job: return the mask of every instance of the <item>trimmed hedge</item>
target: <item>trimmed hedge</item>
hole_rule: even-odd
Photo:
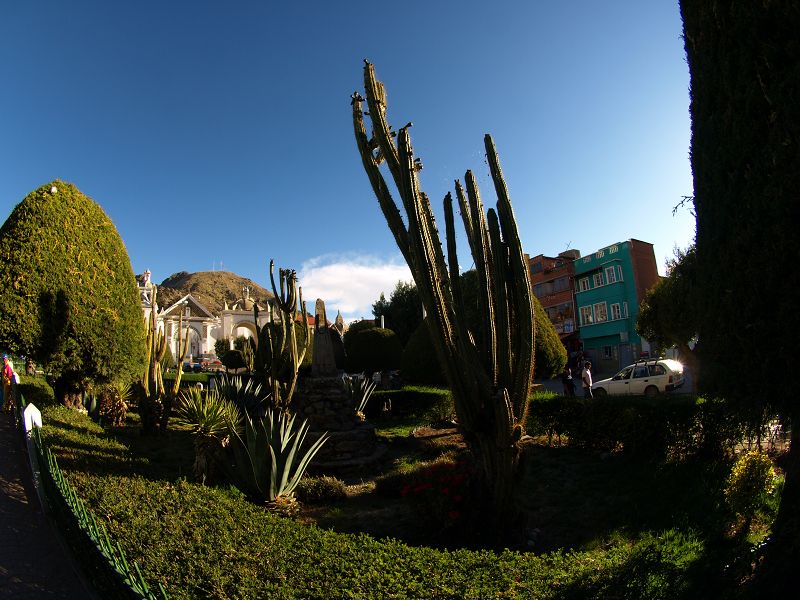
[[[56,404],[55,394],[52,388],[43,377],[35,376],[20,375],[20,382],[17,386],[17,393],[23,397],[27,403],[36,405],[39,408]]]
[[[415,386],[406,386],[399,390],[375,390],[366,408],[366,416],[371,419],[381,415],[384,405],[390,402],[392,415],[398,417],[413,417],[435,421],[451,419],[455,413],[452,397],[449,389]]]
[[[533,398],[530,408],[527,429],[529,435],[565,436],[569,445],[603,451],[621,449],[626,453],[648,458],[676,458],[694,455],[721,457],[745,436],[745,429],[724,401],[677,395],[657,398],[636,397],[606,397],[590,400],[558,396]]]

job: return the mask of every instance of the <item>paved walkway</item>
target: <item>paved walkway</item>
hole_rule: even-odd
[[[39,499],[33,486],[26,448],[20,434],[15,428],[11,415],[0,413],[0,598],[13,598],[17,600],[62,599],[83,599],[93,598],[73,568],[71,561],[42,511]]]

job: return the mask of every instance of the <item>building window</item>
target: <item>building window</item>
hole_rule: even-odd
[[[533,273],[539,273],[542,271],[543,267],[541,262],[537,262],[532,264],[531,271]]]
[[[584,277],[586,278],[581,278],[578,282],[578,287],[580,292],[586,291],[589,290],[589,281],[588,277]]]
[[[622,318],[621,307],[619,303],[614,303],[610,305],[611,313],[611,320],[618,320]]]
[[[591,257],[589,256],[587,256],[583,258],[583,263],[587,263],[591,261]]]
[[[611,285],[617,281],[616,272],[616,266],[605,267],[606,282]]]
[[[554,280],[553,284],[554,292],[561,292],[569,290],[569,279],[566,277],[562,277]]]
[[[597,251],[595,256],[599,259],[604,257],[604,250],[601,250]]]
[[[608,320],[607,307],[605,301],[600,303],[594,304],[594,313],[596,322],[599,323],[605,322]]]
[[[616,245],[611,245],[613,246],[609,247],[609,253],[614,253],[618,252],[618,246]]]
[[[623,318],[627,318],[629,316],[628,311],[628,304],[627,302],[623,302],[622,310],[623,314]]]
[[[596,287],[601,287],[603,284],[603,280],[602,273],[598,272],[593,275],[593,287],[598,288]]]
[[[623,281],[622,269],[621,265],[616,267],[617,271],[617,281]]]
[[[602,349],[603,355],[603,359],[608,360],[612,359],[613,354],[612,353],[612,346],[603,346]]]
[[[592,308],[591,306],[585,306],[580,308],[581,325],[589,325],[593,323],[593,319]]]

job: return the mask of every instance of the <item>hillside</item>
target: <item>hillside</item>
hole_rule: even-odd
[[[182,272],[172,274],[161,283],[158,288],[158,303],[161,308],[168,307],[185,295],[190,293],[202,304],[215,315],[219,315],[226,301],[229,307],[238,299],[242,298],[243,288],[248,285],[251,297],[263,307],[267,299],[274,297],[271,292],[249,279],[230,272],[220,271],[194,273]]]

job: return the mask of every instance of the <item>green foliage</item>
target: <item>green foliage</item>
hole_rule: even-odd
[[[402,355],[402,347],[399,340],[392,330],[373,327],[358,332],[350,337],[350,345],[346,358],[347,370],[351,372],[358,372],[363,371],[369,374],[399,367]]]
[[[378,412],[384,404],[391,405],[391,413],[393,417],[414,417],[428,423],[452,419],[455,412],[452,395],[448,389],[419,386],[405,386],[399,390],[379,390],[375,392],[373,401],[368,416],[379,416]]]
[[[674,396],[651,399],[644,397],[605,397],[587,401],[580,397],[570,398],[559,396],[546,397],[536,395],[533,400],[527,430],[533,436],[547,436],[550,442],[558,440],[571,446],[607,452],[621,449],[626,455],[653,460],[675,460],[695,456],[720,459],[742,441],[746,433],[734,411],[725,402],[689,396]]]
[[[534,378],[539,379],[551,378],[561,372],[566,364],[567,358],[567,352],[552,323],[536,297],[532,296],[533,315],[536,335],[534,342],[535,351],[534,364]],[[478,287],[478,275],[474,268],[461,274],[461,284],[465,309],[465,318],[469,328],[473,330],[480,319]]]
[[[267,306],[267,318],[264,325],[259,325],[259,306],[254,305],[254,326],[257,336],[248,339],[248,347],[252,353],[254,375],[269,392],[269,401],[274,411],[288,411],[295,391],[299,370],[310,347],[311,336],[306,306],[302,296],[302,289],[298,287],[296,271],[289,269],[279,269],[279,292],[274,275],[274,262],[271,259],[269,269],[270,278],[274,299]]]
[[[0,345],[17,353],[31,356],[56,378],[62,393],[75,393],[85,381],[106,382],[116,378],[132,380],[143,372],[145,329],[135,279],[125,247],[115,227],[101,207],[71,184],[56,180],[33,191],[14,209],[0,230],[0,302],[3,311],[0,320]]]
[[[724,555],[709,563],[713,544],[706,545],[702,532],[689,526],[675,529],[667,523],[689,506],[705,519],[713,508],[706,495],[708,473],[703,470],[690,479],[684,470],[600,458],[593,453],[545,452],[528,464],[534,471],[535,490],[525,500],[542,502],[538,522],[545,521],[544,530],[551,534],[562,522],[573,520],[581,549],[526,552],[455,549],[444,552],[424,545],[409,545],[395,539],[340,533],[273,516],[232,489],[200,486],[180,479],[175,444],[181,443],[182,429],[173,427],[169,436],[142,438],[135,429],[122,443],[77,412],[58,408],[46,410],[44,433],[68,471],[69,480],[94,514],[101,516],[113,539],[119,541],[129,560],[138,562],[146,581],[163,584],[172,599],[205,598],[330,598],[332,589],[338,596],[358,598],[391,597],[452,599],[505,598],[701,598],[734,597],[708,586],[729,560]],[[645,524],[634,518],[643,511],[662,520]],[[607,532],[594,546],[583,542],[599,532]],[[594,477],[599,487],[587,487],[582,475]],[[628,504],[619,504],[628,491],[637,491]],[[398,497],[409,477],[391,492]],[[541,475],[553,484],[541,486]],[[175,472],[162,470],[166,462]],[[607,535],[622,524],[619,533]]]
[[[534,311],[534,320],[536,333],[535,342],[535,367],[533,375],[538,379],[552,378],[563,371],[567,361],[567,352],[552,323],[537,298],[533,295],[532,300]]]
[[[379,323],[380,316],[384,316],[384,325],[396,333],[403,347],[405,347],[413,333],[419,326],[423,319],[422,312],[422,303],[416,287],[413,282],[398,281],[387,302],[382,292],[379,300],[373,304],[372,311]]]
[[[800,95],[800,60],[796,32],[800,24],[800,14],[796,2],[738,3],[722,9],[717,2],[681,2],[684,38],[691,79],[692,140],[690,153],[694,183],[694,207],[697,219],[696,246],[697,276],[695,313],[703,372],[702,387],[727,399],[741,401],[741,410],[750,409],[758,415],[767,401],[777,413],[800,415],[800,404],[785,392],[785,381],[774,374],[794,372],[796,359],[795,342],[791,335],[775,335],[776,322],[784,332],[800,331],[800,312],[796,310],[799,290],[796,261],[799,237],[797,191],[800,187],[800,119],[797,112]],[[748,374],[744,377],[731,377],[731,373]]]
[[[637,319],[637,332],[659,348],[686,347],[697,335],[698,326],[695,308],[697,300],[694,296],[698,287],[696,253],[694,245],[685,252],[677,252],[676,258],[669,263],[669,276],[662,279],[648,291],[641,303]]]
[[[291,498],[309,463],[327,439],[328,435],[323,434],[307,448],[303,446],[308,430],[307,420],[295,427],[295,417],[268,409],[265,417],[252,419],[245,413],[243,433],[238,432],[233,435],[231,447],[235,460],[235,467],[232,473],[239,488],[261,499],[274,502],[282,497]]]
[[[360,377],[351,377],[345,374],[342,380],[345,391],[350,399],[355,409],[356,415],[360,416],[363,420],[366,407],[369,400],[377,385],[372,380],[362,373]]]
[[[339,501],[346,497],[346,488],[345,483],[335,477],[329,476],[323,476],[319,477],[306,477],[300,480],[295,490],[297,498],[302,502],[309,504],[325,504]]]
[[[742,516],[749,520],[761,509],[767,504],[768,496],[775,491],[776,474],[769,456],[758,451],[750,451],[741,455],[736,461],[726,484],[724,491],[725,498],[729,506],[734,513]]]
[[[411,384],[446,386],[446,379],[430,335],[429,327],[426,319],[418,326],[405,346],[401,360],[401,372],[404,382]]]
[[[20,382],[17,386],[18,395],[20,393],[27,403],[36,405],[39,409],[55,404],[56,400],[54,392],[52,388],[43,377],[35,376],[20,375]]]
[[[230,342],[229,338],[223,338],[215,341],[214,348],[217,358],[221,361],[230,348]]]
[[[120,381],[116,381],[104,385],[98,390],[97,394],[100,400],[99,413],[100,418],[104,424],[113,427],[120,427],[125,424],[128,408],[128,402],[132,395],[132,385],[128,382]]]
[[[228,445],[231,436],[238,435],[242,429],[242,417],[236,405],[213,391],[204,394],[198,388],[181,392],[176,407],[176,416],[180,422],[189,426],[194,437],[195,459],[193,469],[195,478],[202,482],[214,480],[222,458],[223,448]]]
[[[243,369],[247,367],[247,364],[242,353],[242,351],[234,349],[226,352],[221,360],[222,363],[225,368],[230,370]]]
[[[252,416],[263,414],[263,409],[268,399],[269,393],[252,377],[243,378],[237,375],[231,376],[226,373],[219,373],[215,378],[218,391],[221,396],[236,406],[242,413],[246,413]]]
[[[350,354],[356,336],[359,332],[376,327],[374,320],[368,319],[365,319],[351,323],[343,336],[343,343],[346,356]]]

